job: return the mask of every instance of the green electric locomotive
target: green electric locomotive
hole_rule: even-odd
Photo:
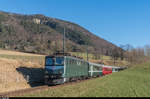
[[[89,63],[86,61],[85,60],[70,56],[71,55],[63,54],[57,54],[50,56],[46,56],[45,61],[45,84],[60,84],[74,80],[80,79],[84,79],[88,77],[89,77]]]

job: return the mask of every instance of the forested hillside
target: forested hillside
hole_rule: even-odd
[[[67,51],[78,51],[82,52],[86,51],[87,44],[90,52],[100,52],[105,54],[110,55],[113,49],[117,47],[111,43],[99,37],[98,37],[82,27],[74,23],[58,19],[47,17],[43,15],[24,15],[8,13],[4,12],[0,12],[0,48],[5,49],[16,50],[20,51],[33,53],[48,54],[52,52],[59,51],[63,50],[62,49],[62,44],[64,27],[65,27],[66,33],[66,47]]]

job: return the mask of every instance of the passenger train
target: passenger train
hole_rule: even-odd
[[[106,66],[101,64],[92,63],[82,59],[75,57],[74,57],[67,53],[56,53],[50,56],[46,56],[45,59],[45,74],[44,78],[45,80],[45,84],[49,85],[58,84],[62,84],[68,82],[75,81],[79,79],[81,80],[84,79],[88,79],[88,78],[104,76],[104,75],[111,74],[113,72],[118,72],[118,71],[126,69],[125,67]]]

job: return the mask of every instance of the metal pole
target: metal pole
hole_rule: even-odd
[[[64,27],[63,40],[63,53],[65,53],[65,27]]]
[[[87,47],[87,62],[89,60],[88,57],[88,44]]]

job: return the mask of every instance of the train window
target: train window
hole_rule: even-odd
[[[46,64],[47,66],[50,65],[48,66],[53,65],[53,58],[46,58]]]
[[[112,71],[112,69],[110,68],[106,68],[107,71]]]
[[[64,58],[62,57],[56,57],[55,64],[56,65],[63,65],[64,63]]]

